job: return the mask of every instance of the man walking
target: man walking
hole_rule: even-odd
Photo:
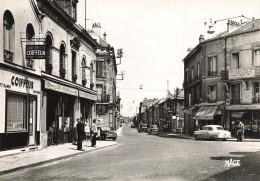
[[[85,126],[81,119],[78,119],[77,127],[78,139],[77,145],[77,149],[81,151],[85,151],[86,150],[82,149],[82,142],[84,138],[84,133],[85,129],[84,126]]]
[[[90,131],[91,130],[92,139],[91,140],[91,147],[97,146],[96,145],[96,139],[97,131],[97,127],[95,123],[97,122],[95,121],[97,120],[93,119],[93,123],[92,123],[91,127]]]

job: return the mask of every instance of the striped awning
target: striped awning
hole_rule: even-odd
[[[213,120],[213,116],[214,116],[218,108],[218,106],[202,106],[204,107],[200,107],[195,116],[195,119],[200,120]]]

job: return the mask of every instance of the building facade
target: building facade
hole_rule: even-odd
[[[117,129],[118,125],[117,115],[119,114],[119,106],[117,97],[116,92],[116,83],[117,67],[115,54],[114,49],[111,45],[106,42],[106,33],[103,34],[103,37],[101,37],[101,25],[97,23],[94,23],[91,30],[89,32],[92,37],[98,42],[99,46],[96,52],[97,59],[96,64],[96,81],[97,93],[96,114],[100,124],[108,126],[114,130]]]
[[[63,1],[56,1],[36,0],[40,11],[46,16],[42,19],[41,25],[42,37],[45,38],[46,60],[41,62],[42,86],[41,123],[41,129],[43,144],[44,146],[53,144],[57,144],[71,142],[73,138],[73,127],[75,127],[78,118],[84,118],[86,126],[87,125],[91,124],[93,116],[95,119],[95,103],[97,98],[96,93],[95,81],[96,79],[95,73],[96,61],[95,48],[99,46],[95,41],[81,26],[77,25],[77,0]]]
[[[40,109],[42,101],[41,90],[41,63],[44,59],[33,59],[26,56],[26,45],[43,45],[43,42],[39,39],[41,35],[40,23],[41,19],[36,15],[37,11],[34,7],[35,3],[32,1],[20,2],[22,1],[9,1],[9,3],[3,3],[0,8],[0,10],[2,17],[0,21],[2,25],[0,29],[0,49],[3,51],[0,51],[0,99],[2,103],[1,105],[0,122],[0,150],[12,149],[16,148],[25,147],[36,146],[40,145],[41,128]]]

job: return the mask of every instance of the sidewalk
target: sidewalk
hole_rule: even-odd
[[[188,135],[178,134],[170,132],[164,132],[166,133],[161,132],[158,136],[165,137],[174,138],[189,139],[195,140],[195,138],[191,136]],[[260,139],[247,138],[243,140],[245,141],[243,142],[260,142]],[[233,137],[229,139],[226,140],[229,141],[237,141],[237,139]]]
[[[106,141],[97,141],[97,146],[95,147],[91,147],[91,142],[89,141],[83,141],[83,149],[86,151],[81,151],[77,150],[77,145],[73,145],[72,143],[68,143],[60,145],[52,146],[39,150],[33,151],[29,151],[19,154],[15,153],[15,151],[4,151],[0,153],[0,175],[26,168],[37,166],[46,163],[63,159],[83,154],[102,149],[116,145],[117,145],[117,142],[108,140]]]

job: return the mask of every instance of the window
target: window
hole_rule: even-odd
[[[93,63],[91,63],[90,66],[90,88],[93,89],[93,76],[94,72],[93,67]]]
[[[208,75],[211,76],[215,76],[217,73],[217,56],[212,56],[208,58]]]
[[[99,78],[104,78],[106,75],[106,65],[104,61],[97,61],[96,64],[97,67],[96,70],[97,71],[96,76]]]
[[[86,61],[85,56],[82,60],[82,65],[81,63],[82,67],[82,85],[85,86],[86,84]]]
[[[231,67],[233,69],[239,69],[239,53],[234,53],[232,54]]]
[[[77,15],[76,17],[77,13],[77,4],[74,2],[72,2],[72,18],[75,20],[77,20]]]
[[[259,82],[255,82],[254,85],[254,93],[253,102],[255,103],[259,103],[260,101],[259,88]]]
[[[34,43],[34,41],[32,41],[32,38],[34,38],[35,34],[34,28],[33,28],[32,24],[29,23],[26,28],[26,33],[27,45],[35,44]],[[34,69],[34,60],[30,59],[26,59],[26,67],[33,69]]]
[[[260,50],[256,50],[254,54],[254,66],[260,66]]]
[[[100,102],[101,102],[102,98],[102,93],[103,91],[102,86],[97,86],[97,101]]]
[[[197,73],[198,79],[200,76],[200,65],[201,64],[197,63]]]
[[[208,87],[209,91],[208,96],[209,94],[209,98],[208,101],[211,102],[216,102],[216,85],[209,85]]]
[[[72,81],[75,82],[76,82],[77,78],[76,67],[76,52],[72,50]]]
[[[53,67],[52,64],[51,59],[52,55],[51,51],[52,43],[52,39],[50,35],[47,35],[46,38],[46,46],[45,44],[46,48],[45,46],[46,54],[45,69],[45,70],[47,73],[51,73]]]
[[[234,104],[240,104],[240,84],[239,83],[237,84],[231,84],[231,92],[232,94],[231,99],[231,103]]]
[[[189,74],[188,70],[189,72],[189,69],[186,69],[185,76],[186,74],[186,82],[188,82]]]
[[[4,61],[11,62],[15,61],[14,60],[14,48],[15,40],[14,35],[15,37],[14,25],[14,21],[13,16],[11,12],[7,10],[4,14],[3,29],[3,36],[4,54]]]
[[[25,95],[11,93],[7,93],[7,132],[26,131],[27,129],[27,122],[26,114],[27,102],[26,104],[27,96]]]
[[[196,98],[197,96],[197,101],[199,104],[200,100],[200,86],[197,86],[197,92],[196,90],[197,95]]]
[[[194,66],[192,66],[191,71],[191,80],[194,80]]]
[[[65,48],[64,44],[61,44],[60,49],[60,76],[61,78],[65,78],[66,71],[65,68]]]

